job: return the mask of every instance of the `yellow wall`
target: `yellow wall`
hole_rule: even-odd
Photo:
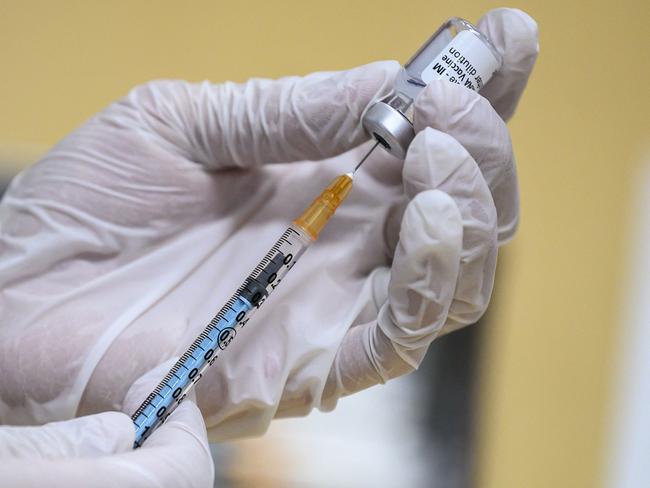
[[[479,476],[484,487],[592,487],[600,484],[614,367],[614,355],[620,330],[619,291],[623,278],[626,216],[634,168],[650,148],[650,96],[645,88],[650,75],[650,52],[644,25],[649,13],[647,0],[611,2],[524,2],[541,26],[541,55],[528,92],[512,128],[522,185],[522,225],[517,240],[507,249],[496,301],[488,354],[484,362],[481,462]]]
[[[522,191],[522,227],[517,239],[505,252],[483,371],[478,479],[480,487],[595,487],[600,474],[619,301],[617,290],[622,277],[623,225],[631,170],[650,141],[648,81],[650,76],[645,22],[649,13],[646,0],[571,2],[556,0],[523,0],[517,5],[532,14],[540,23],[542,54],[520,111],[511,126],[518,157]],[[320,69],[339,69],[383,58],[406,59],[444,18],[456,14],[475,20],[484,10],[500,5],[490,1],[364,1],[296,2],[50,1],[0,0],[0,162],[30,160],[92,114],[139,82],[160,77],[220,80],[305,73]]]

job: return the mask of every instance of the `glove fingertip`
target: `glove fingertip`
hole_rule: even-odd
[[[463,232],[463,223],[462,216],[456,204],[451,196],[441,190],[428,190],[419,193],[411,201],[407,207],[404,215],[400,232],[400,242],[410,256],[409,259],[417,259],[429,256],[432,249],[447,249],[446,253],[450,256],[455,255],[459,257],[462,246]]]
[[[520,10],[503,8],[488,12],[478,23],[479,28],[491,41],[503,57],[503,63],[500,69],[486,85],[481,92],[493,105],[502,118],[507,121],[512,117],[536,61],[539,50],[537,23],[527,14]]]
[[[171,422],[181,423],[193,427],[199,427],[203,426],[203,430],[205,430],[205,424],[200,410],[194,401],[186,400],[180,404],[178,408],[174,412],[173,416],[170,419]]]
[[[456,204],[451,196],[440,190],[431,189],[419,193],[407,205],[402,221],[400,232],[400,252],[395,259],[398,265],[406,265],[403,269],[411,269],[413,273],[420,275],[426,268],[432,253],[448,256],[450,263],[459,258],[462,246],[463,230],[462,216]],[[411,276],[404,283],[414,280],[415,276]]]
[[[168,435],[175,436],[179,435],[186,438],[187,434],[196,439],[199,444],[207,446],[208,440],[206,426],[201,412],[197,405],[191,400],[184,400],[174,411],[167,421],[153,433],[148,442],[151,445],[155,444],[157,440]]]
[[[135,428],[132,419],[127,415],[121,412],[106,412],[102,415],[106,415],[107,419],[107,427],[110,432],[119,432],[119,436],[116,435],[114,449],[112,452],[122,452],[126,450],[131,449],[135,440]]]
[[[507,64],[513,64],[520,54],[524,53],[528,56],[537,54],[539,50],[538,35],[539,31],[537,22],[529,15],[520,9],[506,8],[498,8],[490,11],[478,21],[478,29],[488,37],[504,57]]]
[[[470,155],[456,139],[450,135],[430,127],[426,127],[415,136],[408,150],[403,169],[403,182],[406,195],[412,197],[423,191],[437,187],[467,161],[472,159]]]
[[[135,439],[135,429],[131,418],[120,412],[111,411],[71,420],[67,422],[70,427],[67,429],[68,439],[75,449],[80,449],[76,456],[83,457],[89,457],[114,454],[131,450]],[[62,427],[67,423],[60,423]]]

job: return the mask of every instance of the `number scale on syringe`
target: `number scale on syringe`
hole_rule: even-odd
[[[237,291],[215,316],[140,407],[132,417],[136,427],[136,436],[135,447],[139,447],[157,424],[164,422],[178,404],[183,401],[191,387],[199,381],[207,367],[213,364],[219,355],[231,342],[237,333],[261,306],[269,295],[279,284],[309,245],[311,240],[301,228],[290,225]]]

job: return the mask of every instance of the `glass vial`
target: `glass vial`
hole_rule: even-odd
[[[501,66],[502,58],[488,38],[469,22],[455,16],[442,25],[412,57],[398,74],[393,92],[383,100],[372,105],[362,117],[362,123],[367,132],[386,150],[399,159],[404,159],[407,149],[415,135],[413,127],[413,103],[417,96],[428,84],[437,79],[444,79],[476,91],[481,89]]]

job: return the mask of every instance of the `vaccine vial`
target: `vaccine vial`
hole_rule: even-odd
[[[502,58],[488,38],[469,22],[455,16],[442,25],[413,56],[405,65],[397,76],[393,92],[386,98],[372,105],[362,117],[362,123],[366,131],[386,150],[399,159],[404,159],[407,149],[415,135],[413,124],[413,103],[417,96],[428,84],[437,79],[444,79],[478,92],[501,66]]]

